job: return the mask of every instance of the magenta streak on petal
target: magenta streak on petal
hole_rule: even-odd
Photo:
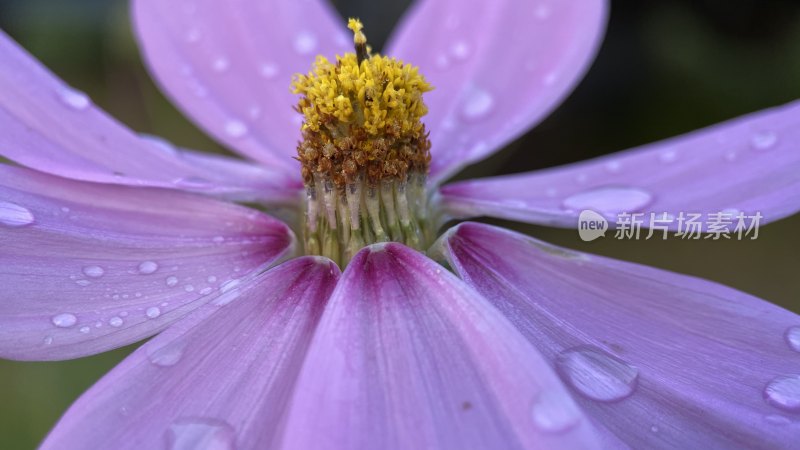
[[[0,293],[0,357],[27,360],[50,360],[72,358],[97,353],[132,343],[156,333],[188,312],[219,296],[225,285],[235,279],[245,279],[287,253],[294,242],[292,233],[283,223],[253,210],[178,191],[105,185],[68,180],[28,170],[0,165],[0,286],[6,286]]]
[[[607,6],[604,0],[560,0],[556,2],[534,2],[511,0],[423,0],[414,6],[404,19],[387,48],[386,54],[416,65],[436,89],[424,97],[430,111],[424,119],[431,133],[432,149],[431,177],[434,182],[440,182],[464,166],[484,158],[536,124],[560,104],[578,82],[592,61],[601,40],[606,21]]]
[[[318,53],[330,58],[352,49],[352,41],[344,32],[344,22],[323,2],[315,0],[291,0],[269,1],[242,0],[228,1],[202,0],[188,3],[153,0],[135,0],[133,4],[134,26],[147,63],[163,89],[187,115],[218,140],[233,149],[271,167],[280,167],[299,180],[299,166],[293,158],[300,133],[301,116],[292,109],[298,98],[288,90],[294,73],[307,73]]]
[[[606,215],[609,220],[616,221],[619,212],[643,212],[647,225],[652,211],[660,217],[666,212],[677,220],[659,224],[677,230],[679,213],[702,213],[704,223],[708,213],[724,212],[735,217],[741,212],[749,216],[759,212],[763,215],[762,224],[791,215],[800,210],[800,101],[753,114],[686,135],[593,160],[541,171],[454,183],[441,188],[442,206],[449,215],[460,218],[488,216],[563,227],[575,227],[581,209],[591,209]]]
[[[590,448],[597,446],[592,428],[546,363],[493,307],[449,272],[421,254],[397,243],[374,245],[359,252],[350,262],[326,309],[309,350],[294,393],[281,441],[282,448],[355,449],[461,448],[545,449]]]
[[[170,443],[177,448],[269,449],[290,397],[308,345],[325,304],[339,276],[338,268],[331,262],[320,258],[304,257],[287,262],[252,280],[238,289],[238,297],[226,306],[206,305],[178,322],[136,351],[88,391],[68,410],[43,444],[42,449],[98,448],[137,449],[161,448]]]
[[[183,158],[181,152],[174,152],[162,145],[155,145],[150,139],[143,139],[93,105],[88,96],[69,87],[36,61],[6,35],[0,31],[0,130],[0,154],[20,164],[53,174],[81,180],[127,185],[179,188],[234,198],[256,197],[260,200],[281,200],[295,193],[297,186],[291,181],[295,176],[273,169],[241,178],[241,163],[216,156],[217,164],[200,164],[193,158]],[[192,187],[179,181],[188,179],[205,180],[205,185]]]
[[[603,430],[607,441],[614,446],[627,445],[633,448],[792,448],[800,439],[797,411],[791,411],[790,402],[800,400],[792,376],[800,376],[800,355],[783,339],[789,327],[800,325],[800,316],[742,292],[696,278],[559,248],[523,235],[482,224],[465,223],[449,231],[442,240],[440,250],[457,273],[501,310],[559,371],[593,421]],[[765,390],[773,382],[774,391]]]

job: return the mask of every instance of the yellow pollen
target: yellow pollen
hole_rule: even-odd
[[[348,28],[353,31],[356,52],[337,56],[334,63],[323,56],[318,56],[308,75],[297,74],[293,79],[292,92],[301,96],[296,109],[305,116],[302,128],[303,140],[298,147],[298,158],[303,166],[303,177],[307,183],[320,176],[340,188],[361,178],[373,185],[386,177],[404,179],[411,172],[426,175],[428,170],[430,142],[421,119],[428,111],[422,96],[432,88],[414,66],[390,57],[370,54],[363,31],[363,25],[358,19],[349,19]]]

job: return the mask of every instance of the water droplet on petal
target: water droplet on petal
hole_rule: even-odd
[[[140,138],[146,141],[151,144],[156,148],[168,155],[173,156],[179,156],[180,152],[176,148],[175,146],[168,141],[160,137],[151,135],[144,133],[140,133]]]
[[[184,418],[176,421],[171,424],[167,432],[167,439],[170,450],[183,450],[202,449],[225,450],[233,450],[235,446],[235,433],[233,428],[225,422],[220,420],[205,418]]]
[[[800,412],[800,375],[783,375],[775,378],[765,387],[764,396],[768,403],[780,409],[793,412]]]
[[[75,315],[68,313],[63,313],[52,317],[51,322],[56,326],[62,328],[66,328],[74,326],[77,322],[77,318]]]
[[[109,320],[109,324],[113,327],[120,327],[122,326],[124,322],[122,318],[117,316],[114,317],[113,317]]]
[[[90,332],[90,330],[91,330],[89,326],[84,326],[79,329],[80,332],[85,334]]]
[[[140,263],[138,267],[138,272],[144,275],[151,274],[157,271],[159,266],[156,262],[152,261],[145,261]]]
[[[269,79],[274,79],[279,73],[279,69],[277,65],[273,63],[262,63],[259,69],[259,72],[264,78]]]
[[[207,287],[202,289],[199,291],[199,294],[205,296],[205,295],[209,295],[213,290],[213,288],[211,287]]]
[[[557,433],[566,431],[572,428],[578,424],[580,420],[579,410],[572,399],[562,393],[553,391],[546,391],[539,394],[534,401],[531,410],[532,418],[536,427],[543,431],[551,433]]]
[[[776,133],[772,131],[763,131],[756,133],[752,136],[750,141],[751,145],[754,150],[767,150],[773,148],[778,141],[778,137]]]
[[[618,161],[610,161],[605,164],[605,166],[606,170],[612,173],[617,173],[621,170],[622,166],[622,164]]]
[[[167,286],[169,287],[173,287],[177,285],[178,283],[178,278],[174,276],[168,276],[165,281]]]
[[[147,347],[147,353],[148,359],[152,364],[163,367],[169,367],[178,363],[183,355],[185,345],[185,341],[174,341],[157,348]]]
[[[463,104],[461,112],[463,117],[468,120],[478,120],[488,115],[491,111],[494,105],[494,99],[491,94],[484,90],[473,86],[468,92]]]
[[[673,150],[668,150],[661,152],[658,156],[659,160],[663,163],[670,163],[674,162],[677,158],[677,152]]]
[[[76,280],[75,283],[80,286],[83,287],[89,286],[92,283],[88,280],[82,279],[78,279],[80,280]]]
[[[187,292],[193,292],[195,289],[193,285],[189,284],[184,286],[184,291]]]
[[[156,307],[149,307],[145,312],[146,316],[149,318],[153,319],[158,317],[162,314],[160,308]]]
[[[606,186],[578,193],[568,197],[563,202],[563,207],[570,210],[582,210],[589,209],[608,214],[616,214],[622,212],[633,212],[638,210],[649,204],[653,199],[652,195],[648,192],[638,188]]]
[[[787,329],[785,336],[786,341],[791,348],[796,351],[800,352],[800,326],[794,326]]]
[[[450,54],[457,60],[461,61],[466,60],[469,56],[471,52],[470,46],[467,42],[463,41],[457,41],[451,46],[450,50]]]
[[[82,272],[87,276],[93,278],[98,278],[103,276],[105,272],[103,268],[98,266],[85,266],[87,267],[83,267]]]
[[[224,127],[226,134],[234,138],[239,138],[245,136],[248,132],[248,126],[241,121],[234,119],[230,119],[225,123]]]
[[[765,421],[773,425],[782,426],[791,424],[792,420],[784,416],[778,415],[766,415],[764,418]]]
[[[88,96],[84,93],[71,88],[65,87],[59,91],[59,98],[68,107],[75,110],[85,110],[90,106],[91,102]]]
[[[294,40],[294,48],[298,53],[302,55],[306,55],[312,53],[315,49],[317,45],[317,40],[315,36],[309,32],[304,31],[299,33]]]
[[[103,268],[98,266],[87,266],[82,269],[83,273],[87,276],[93,278],[98,278],[103,276],[105,272]]]
[[[598,348],[592,347],[579,347],[560,353],[556,359],[556,368],[566,383],[583,395],[594,400],[608,402],[618,401],[625,398],[632,394],[636,386],[638,378],[638,369]]]
[[[535,10],[535,14],[538,19],[543,20],[549,18],[551,14],[551,10],[549,6],[544,4],[540,4]]]
[[[0,201],[0,224],[1,224],[11,227],[21,227],[29,225],[34,222],[34,217],[30,210],[14,203],[4,201]]]
[[[213,61],[212,66],[215,71],[219,72],[223,72],[227,70],[229,68],[230,64],[229,60],[223,57],[218,57]]]
[[[217,277],[213,275],[212,275],[208,277],[207,280],[208,283],[215,283],[217,281]]]
[[[193,176],[179,178],[173,181],[175,186],[186,189],[199,189],[197,190],[213,188],[212,182],[204,178]]]

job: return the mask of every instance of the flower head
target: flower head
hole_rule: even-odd
[[[154,336],[74,403],[44,442],[43,448],[222,448],[589,448],[609,446],[686,448],[790,447],[800,439],[795,422],[800,402],[800,317],[757,298],[710,282],[557,247],[504,229],[467,222],[448,229],[429,247],[444,220],[482,215],[573,227],[582,207],[602,212],[758,209],[769,222],[800,210],[800,106],[792,104],[648,147],[556,169],[438,186],[450,173],[480,159],[537,122],[565,96],[592,58],[605,20],[604,1],[572,0],[533,7],[519,1],[424,2],[405,20],[385,57],[371,54],[360,21],[349,21],[356,53],[328,60],[348,43],[341,22],[315,2],[172,2],[135,0],[136,29],[150,67],[167,92],[209,133],[261,165],[191,152],[133,134],[54,77],[5,36],[0,36],[0,154],[24,167],[0,166],[0,285],[0,356],[26,360],[55,360],[93,354]],[[229,200],[259,201],[268,208],[287,205],[303,216],[301,250],[287,224]],[[313,64],[310,74],[295,78],[292,96],[275,74],[304,72]],[[513,32],[529,37],[511,43],[506,37]],[[731,164],[747,168],[730,177]],[[420,65],[422,72],[392,57]],[[295,103],[303,117],[290,114]]]

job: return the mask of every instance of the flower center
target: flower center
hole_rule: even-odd
[[[371,54],[360,20],[350,19],[348,26],[354,33],[355,52],[336,57],[335,64],[319,55],[308,75],[295,75],[292,85],[294,93],[302,95],[296,109],[303,114],[302,139],[297,149],[306,191],[304,234],[305,253],[327,256],[343,266],[366,244],[384,241],[397,241],[418,249],[426,248],[431,239],[432,227],[428,214],[426,182],[430,161],[430,141],[421,118],[428,112],[421,95],[432,89],[415,67],[394,58]]]

